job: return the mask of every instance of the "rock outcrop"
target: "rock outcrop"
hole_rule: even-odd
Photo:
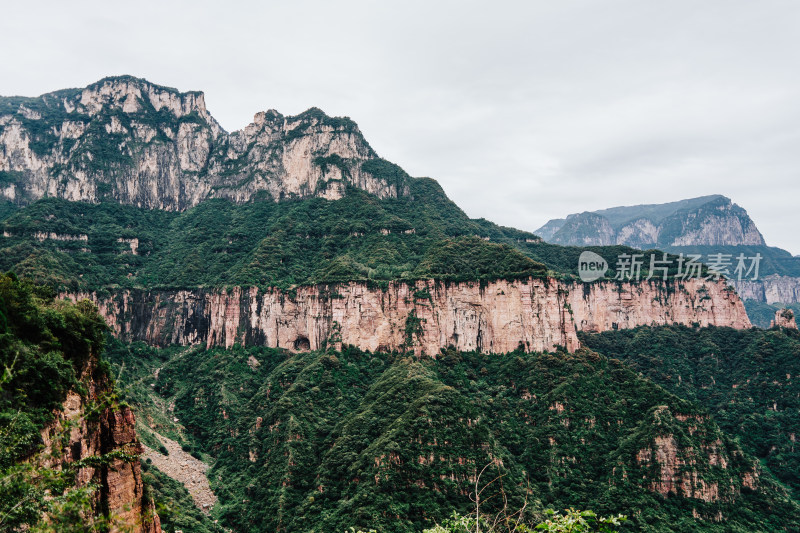
[[[145,496],[140,464],[138,455],[144,452],[136,434],[134,415],[130,408],[107,400],[113,387],[104,377],[98,382],[95,378],[95,365],[91,362],[83,374],[82,382],[89,385],[88,394],[82,395],[72,391],[68,392],[62,410],[56,412],[54,420],[41,432],[45,448],[41,455],[45,466],[58,468],[64,464],[83,461],[92,466],[81,467],[75,481],[78,487],[94,485],[99,488],[92,493],[92,506],[95,512],[110,517],[111,532],[152,533],[161,533],[160,521],[153,502]]]
[[[646,484],[648,489],[665,497],[674,496],[698,500],[708,503],[737,501],[743,488],[753,491],[757,489],[760,470],[757,462],[750,462],[744,458],[742,451],[730,443],[707,415],[674,413],[666,406],[659,406],[645,417],[645,421],[639,429],[641,436],[634,433],[634,438],[642,438],[641,446],[636,453],[635,462],[621,467],[624,476],[637,483],[644,479],[650,479]],[[724,518],[717,514],[701,518],[718,521]]]
[[[182,92],[128,76],[106,78],[85,88],[49,93],[37,98],[0,98],[0,197],[22,205],[46,196],[89,202],[109,200],[145,208],[184,210],[208,198],[228,198],[241,203],[263,196],[273,199],[319,197],[334,199],[342,197],[348,187],[358,187],[384,199],[409,193],[401,170],[378,158],[353,121],[346,118],[332,118],[313,108],[297,116],[284,116],[273,110],[256,114],[252,125],[228,135],[207,111],[202,92]]]
[[[657,247],[734,246],[738,245],[765,246],[763,237],[745,210],[724,196],[716,195],[663,204],[621,207],[570,215],[563,219],[554,219],[535,231],[547,241],[555,244],[579,246],[596,245],[625,245],[643,249]]]
[[[794,329],[798,329],[794,313],[791,309],[781,309],[777,311],[774,319],[771,323],[770,327],[780,327]]]
[[[577,331],[596,332],[647,325],[677,324],[745,328],[750,326],[743,304],[734,291],[722,282],[617,283],[609,282],[587,284],[564,282],[547,277],[508,281],[447,283],[431,281],[393,282],[385,290],[362,283],[299,287],[291,291],[244,289],[213,291],[121,291],[107,298],[92,294],[61,295],[74,299],[88,298],[94,301],[117,336],[128,341],[141,340],[154,345],[197,345],[230,347],[237,343],[285,348],[300,351],[319,349],[327,343],[353,345],[369,351],[411,350],[432,355],[449,346],[466,352],[505,353],[521,347],[527,351],[546,351],[561,346],[573,351],[579,347]]]
[[[770,304],[781,303],[786,304],[800,302],[800,278],[775,274],[769,275],[757,280],[731,280],[730,283],[737,291],[741,298],[748,300],[753,300]]]

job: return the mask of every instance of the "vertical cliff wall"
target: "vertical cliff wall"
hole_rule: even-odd
[[[796,303],[800,302],[800,278],[788,276],[776,275],[769,275],[755,281],[747,280],[738,281],[733,279],[731,283],[736,289],[741,298],[761,302],[765,302],[770,304],[779,303]]]
[[[107,298],[91,294],[70,294],[63,297],[92,299],[116,334],[127,341],[141,340],[154,345],[189,344],[230,347],[237,343],[286,348],[300,351],[320,348],[327,342],[352,345],[371,351],[411,350],[432,355],[449,346],[465,351],[504,353],[522,347],[527,351],[545,351],[561,346],[573,351],[579,347],[577,331],[596,332],[647,325],[677,324],[745,328],[750,326],[743,304],[734,291],[722,282],[617,283],[607,282],[587,284],[563,282],[549,277],[508,281],[448,283],[429,281],[391,283],[386,290],[363,283],[301,287],[288,292],[237,288],[219,291],[121,291]]]
[[[206,109],[203,92],[182,92],[128,76],[105,78],[85,88],[61,91],[34,98],[0,98],[0,197],[22,205],[48,196],[74,201],[113,201],[139,207],[172,210],[184,210],[210,198],[227,198],[241,203],[267,195],[274,199],[315,197],[338,199],[345,195],[348,187],[357,187],[383,199],[408,194],[408,186],[395,176],[387,178],[382,163],[352,120],[330,117],[313,108],[297,116],[284,116],[272,110],[255,114],[254,121],[241,131],[226,133]]]

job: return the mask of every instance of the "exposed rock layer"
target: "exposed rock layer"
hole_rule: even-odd
[[[793,329],[798,329],[794,313],[791,309],[782,309],[777,311],[774,319],[771,323],[771,327],[781,327]]]
[[[779,303],[796,303],[800,302],[800,278],[788,276],[774,275],[770,275],[754,281],[748,280],[738,281],[734,280],[729,283],[735,287],[741,298],[748,300],[753,300],[770,304]]]
[[[665,204],[621,207],[598,211],[572,214],[563,219],[554,219],[535,231],[549,243],[579,246],[598,245],[626,245],[643,249],[658,247],[741,245],[765,246],[763,237],[745,210],[724,196],[715,195]]]
[[[723,283],[694,280],[683,283],[567,283],[552,279],[533,279],[453,283],[422,281],[416,283],[394,282],[385,290],[362,283],[298,288],[290,293],[273,290],[262,292],[256,288],[215,291],[123,291],[106,298],[88,294],[61,295],[73,299],[92,299],[116,334],[127,341],[141,340],[154,345],[197,344],[229,347],[237,343],[286,348],[300,351],[321,348],[327,343],[353,345],[369,351],[413,350],[418,353],[434,354],[451,345],[459,350],[501,354],[522,347],[528,351],[545,351],[561,345],[572,351],[579,347],[577,331],[595,332],[646,325],[678,324],[743,328],[751,326],[739,297]]]
[[[54,420],[41,432],[46,451],[42,455],[47,465],[56,467],[60,465],[121,452],[128,456],[110,459],[105,465],[101,460],[96,467],[87,466],[79,470],[76,481],[79,487],[91,484],[100,487],[93,492],[92,505],[96,513],[107,514],[111,519],[111,532],[161,533],[159,518],[155,511],[154,503],[145,497],[140,463],[137,455],[142,453],[143,449],[136,435],[134,415],[130,408],[113,404],[102,409],[97,417],[90,417],[88,413],[90,405],[95,407],[103,402],[103,397],[109,393],[111,385],[104,381],[100,383],[92,379],[94,366],[91,362],[84,374],[83,382],[88,384],[88,394],[84,397],[73,391],[68,392],[61,411],[57,412]],[[68,434],[66,441],[62,441],[62,435],[66,430]]]

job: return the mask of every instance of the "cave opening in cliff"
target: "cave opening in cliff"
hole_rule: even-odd
[[[310,351],[310,342],[308,338],[304,336],[300,336],[295,339],[293,344],[294,350],[299,351]]]

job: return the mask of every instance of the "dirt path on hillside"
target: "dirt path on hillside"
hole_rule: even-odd
[[[182,450],[179,443],[156,433],[153,434],[159,439],[169,452],[168,457],[145,446],[145,457],[150,459],[153,465],[165,474],[183,484],[187,489],[199,509],[206,513],[213,507],[217,500],[210,487],[206,474],[209,466]]]

